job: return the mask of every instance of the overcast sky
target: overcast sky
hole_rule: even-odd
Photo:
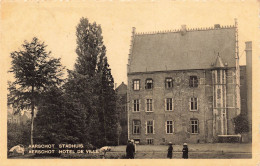
[[[126,68],[127,64],[130,45],[132,27],[136,27],[136,32],[146,32],[166,30],[179,29],[182,24],[186,24],[187,28],[208,27],[212,27],[216,24],[227,25],[234,25],[234,18],[238,18],[240,55],[242,55],[241,60],[241,65],[245,64],[245,53],[242,53],[244,49],[244,41],[253,41],[253,50],[257,40],[258,28],[258,6],[255,1],[219,2],[205,2],[201,1],[185,2],[162,1],[136,2],[114,2],[93,2],[88,1],[84,2],[62,2],[48,3],[44,2],[12,3],[2,3],[1,18],[1,51],[2,49],[1,59],[5,62],[2,67],[6,71],[10,66],[10,52],[20,49],[24,40],[30,41],[35,35],[49,46],[46,48],[52,52],[52,56],[61,58],[62,64],[69,69],[73,69],[76,57],[75,48],[76,50],[76,40],[75,31],[81,17],[86,17],[92,22],[96,22],[101,25],[103,31],[104,43],[107,48],[107,56],[115,82],[118,86],[122,81],[127,82],[127,72]]]

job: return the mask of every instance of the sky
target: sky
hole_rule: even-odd
[[[239,44],[241,59],[239,64],[245,65],[245,53],[243,53],[245,46],[244,41],[253,41],[253,45],[256,44],[259,24],[258,19],[258,9],[259,5],[253,1],[247,1],[167,1],[87,1],[44,2],[40,1],[36,2],[19,2],[6,3],[2,2],[1,11],[1,57],[4,62],[3,66],[6,70],[10,68],[10,52],[21,49],[21,45],[25,40],[30,41],[35,36],[48,45],[47,50],[52,51],[52,56],[60,58],[63,65],[68,69],[73,69],[75,61],[77,56],[75,52],[76,46],[76,27],[81,17],[86,17],[91,22],[95,22],[101,25],[103,34],[104,42],[107,48],[107,55],[114,79],[117,86],[122,82],[127,82],[127,65],[130,46],[132,27],[136,27],[136,32],[147,32],[176,29],[180,29],[181,25],[186,24],[187,28],[212,27],[216,24],[225,25],[234,25],[234,18],[237,18],[239,31]],[[12,79],[8,73],[8,79]]]
[[[51,51],[53,57],[60,58],[63,65],[72,70],[77,56],[75,52],[76,46],[76,27],[81,17],[86,17],[92,22],[96,22],[101,25],[103,31],[104,43],[107,48],[107,53],[108,61],[112,70],[112,74],[118,86],[122,82],[127,82],[127,65],[130,46],[132,27],[136,27],[136,32],[148,32],[178,29],[185,23],[188,28],[211,27],[215,24],[228,25],[234,25],[234,18],[238,19],[239,46],[241,59],[240,64],[245,65],[245,41],[252,41],[253,45],[253,131],[253,160],[219,160],[214,164],[223,165],[228,165],[231,161],[235,165],[253,165],[259,162],[259,149],[260,125],[259,121],[260,117],[259,106],[259,97],[256,96],[260,94],[258,69],[260,59],[259,55],[259,3],[255,0],[163,0],[159,1],[155,0],[146,1],[110,0],[99,0],[94,1],[84,0],[65,0],[61,2],[60,0],[23,0],[2,0],[0,3],[0,12],[1,16],[0,25],[0,46],[1,50],[0,59],[0,110],[7,110],[7,87],[6,80],[12,80],[11,75],[6,73],[10,68],[10,53],[19,49],[25,40],[30,41],[35,36],[48,45],[47,49]],[[22,161],[6,160],[6,154],[7,134],[6,130],[7,124],[7,111],[0,111],[0,121],[1,131],[0,138],[1,156],[0,160],[12,165],[23,165],[28,163],[27,160]],[[31,165],[46,165],[55,164],[72,165],[68,160],[59,160],[55,162],[47,160],[42,161],[30,160]],[[211,160],[191,160],[186,162],[187,164],[200,165],[199,161],[206,163]],[[96,165],[104,165],[103,161],[99,163],[95,160],[90,160],[87,164]],[[82,164],[86,165],[85,161],[77,160],[73,160],[74,165]],[[152,160],[152,164],[162,164],[161,160]],[[171,160],[164,160],[163,164],[167,163],[172,165]],[[179,163],[183,165],[182,161],[173,161]],[[149,162],[145,165],[152,165]],[[125,161],[120,162],[125,164]]]

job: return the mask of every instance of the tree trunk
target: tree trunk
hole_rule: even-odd
[[[31,139],[30,137],[31,141],[31,145],[33,145],[33,135],[34,121],[34,106],[35,108],[34,101],[34,86],[32,86],[32,92],[31,107]]]

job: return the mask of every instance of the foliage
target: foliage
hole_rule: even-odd
[[[244,132],[249,132],[249,125],[248,121],[247,116],[246,114],[240,114],[233,119],[234,120],[235,128],[235,133],[237,134],[246,133]]]
[[[9,123],[7,125],[7,148],[8,150],[14,146],[18,145],[19,144],[23,144],[21,145],[28,146],[30,143],[30,123],[23,124]]]
[[[64,143],[81,143],[88,147],[96,148],[106,145],[114,145],[117,143],[118,117],[116,110],[116,97],[114,89],[114,82],[106,55],[106,48],[103,44],[103,40],[101,27],[95,23],[90,23],[86,18],[82,18],[76,29],[77,43],[76,52],[78,56],[76,61],[74,70],[68,70],[68,78],[64,84],[60,86],[63,81],[61,78],[63,68],[60,63],[60,59],[50,58],[50,52],[46,52],[46,45],[42,43],[35,37],[31,43],[26,42],[22,45],[24,50],[11,53],[12,61],[12,67],[10,72],[14,73],[16,81],[8,84],[10,93],[8,97],[9,103],[18,108],[18,111],[30,106],[34,115],[34,107],[37,107],[38,112],[35,121],[35,143],[51,143],[55,144]],[[33,118],[31,124],[31,143],[33,143],[32,137],[33,133]]]
[[[64,87],[66,93],[75,104],[80,106],[79,113],[83,115],[84,122],[80,122],[85,127],[81,129],[85,136],[82,141],[85,143],[91,144],[98,147],[109,144],[113,144],[116,140],[115,138],[117,127],[116,123],[117,119],[115,110],[115,93],[113,87],[114,83],[106,56],[106,48],[103,44],[103,40],[101,27],[95,23],[90,23],[87,18],[82,18],[76,29],[77,43],[76,52],[78,56],[75,65],[75,69],[72,71],[68,71],[69,75],[68,81]]]
[[[33,144],[33,132],[34,112],[35,106],[37,106],[41,98],[41,94],[45,92],[48,87],[53,86],[60,85],[62,81],[62,72],[63,68],[60,62],[60,59],[50,57],[51,52],[46,51],[47,44],[46,46],[44,42],[40,42],[38,38],[34,37],[30,43],[26,41],[22,45],[23,50],[15,51],[11,53],[12,63],[11,61],[12,66],[9,72],[13,72],[15,80],[13,83],[9,82],[9,87],[8,104],[10,104],[19,111],[25,108],[31,107],[32,116],[31,123],[31,144]]]

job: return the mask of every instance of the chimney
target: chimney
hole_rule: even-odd
[[[181,33],[182,35],[186,34],[187,31],[186,26],[187,25],[181,25]]]
[[[136,29],[135,27],[132,27],[132,35],[134,36]]]
[[[215,24],[214,27],[215,29],[219,29],[220,28],[220,24]]]
[[[249,124],[249,138],[251,141],[252,131],[252,42],[250,41],[246,41],[248,42],[245,42],[246,62],[246,75],[247,93],[247,112]]]

